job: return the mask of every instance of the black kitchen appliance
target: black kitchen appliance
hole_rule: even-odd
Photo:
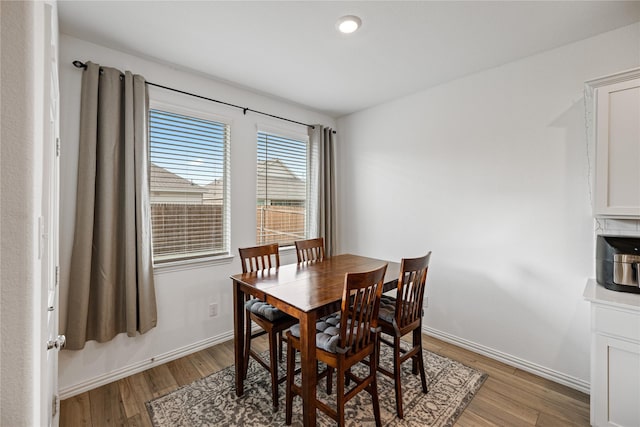
[[[625,292],[640,293],[640,282],[639,278],[640,266],[640,237],[612,236],[598,235],[596,246],[596,281],[611,290]]]

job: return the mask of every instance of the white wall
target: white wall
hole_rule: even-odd
[[[1,114],[0,179],[1,185],[0,200],[0,256],[0,324],[1,350],[0,425],[21,426],[46,425],[50,401],[45,402],[47,381],[46,370],[46,292],[41,280],[41,261],[39,254],[38,217],[43,214],[43,111],[46,111],[44,84],[45,80],[45,41],[45,2],[2,2],[0,17],[2,47],[0,51],[1,75]]]
[[[60,357],[60,391],[63,398],[144,369],[213,343],[232,338],[232,299],[230,275],[240,272],[241,268],[236,256],[231,262],[214,265],[197,265],[193,268],[155,273],[158,310],[158,327],[144,335],[129,339],[123,333],[110,342],[101,344],[91,341],[80,351],[62,351]],[[60,39],[61,111],[61,251],[61,318],[63,331],[66,318],[66,303],[75,211],[80,89],[82,71],[71,66],[73,60],[90,61],[143,75],[148,81],[281,116],[305,123],[317,123],[335,127],[334,120],[324,115],[273,99],[233,87],[207,78],[62,35]],[[191,108],[204,108],[213,113],[231,119],[231,249],[233,255],[237,255],[237,247],[255,245],[255,195],[256,127],[258,123],[306,133],[306,127],[290,125],[251,113],[244,116],[240,110],[168,92],[151,87],[151,98],[171,99]],[[208,316],[209,303],[219,303],[220,315],[214,319]],[[281,258],[282,263],[295,262],[295,254],[291,252]]]
[[[590,209],[589,168],[584,116],[583,81],[640,65],[640,23],[482,72],[339,119],[341,142],[338,155],[340,177],[339,242],[341,251],[395,260],[433,251],[428,283],[425,323],[431,333],[506,360],[583,390],[589,390],[589,310],[581,295],[588,277],[594,276],[594,227]]]
[[[30,408],[35,402],[33,380],[36,353],[29,339],[24,346],[24,338],[33,336],[35,327],[34,310],[35,276],[32,254],[35,239],[33,227],[33,201],[34,128],[33,111],[34,83],[31,77],[34,71],[32,59],[29,55],[33,48],[32,34],[34,9],[32,5],[19,3],[3,3],[1,7],[2,67],[2,121],[1,170],[1,257],[1,317],[0,327],[2,342],[0,357],[2,361],[1,388],[0,424],[30,425],[35,419]]]

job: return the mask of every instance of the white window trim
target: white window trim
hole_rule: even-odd
[[[155,264],[153,268],[154,275],[160,275],[168,273],[193,269],[197,269],[226,264],[231,264],[235,257],[230,252],[230,254],[211,257],[182,260],[162,263],[163,264]]]
[[[265,121],[260,121],[256,123],[256,133],[261,132],[275,135],[287,138],[305,142],[309,145],[310,140],[308,132],[304,132],[302,129],[306,130],[307,126],[303,125],[291,124],[290,126],[284,125],[278,125]]]
[[[188,107],[181,104],[150,99],[149,106],[150,110],[160,110],[174,113],[197,118],[208,121],[213,121],[225,124],[231,128],[233,120],[229,117],[206,111],[199,108]]]

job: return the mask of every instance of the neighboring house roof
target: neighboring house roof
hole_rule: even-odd
[[[151,180],[151,192],[181,192],[204,193],[206,190],[201,186],[192,182],[191,181],[169,171],[153,163],[151,163],[150,171],[152,179]]]
[[[257,162],[257,198],[273,200],[306,200],[306,183],[298,177],[279,159]],[[157,193],[198,193],[203,195],[203,200],[222,200],[223,194],[223,180],[217,179],[205,185],[198,185],[151,162],[151,174],[153,178],[151,184],[151,191]],[[268,181],[266,178],[268,173]]]
[[[279,159],[262,161],[257,164],[257,199],[283,200],[304,200],[306,197],[306,183],[298,177],[283,163]]]

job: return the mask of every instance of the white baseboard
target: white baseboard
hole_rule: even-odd
[[[590,393],[590,383],[580,379],[545,367],[506,353],[481,345],[429,327],[423,326],[422,330],[426,334],[490,358],[558,383],[588,394]]]
[[[188,355],[223,342],[233,339],[233,330],[166,353],[149,359],[126,366],[111,372],[59,390],[60,399],[65,399],[82,393],[151,368]],[[423,325],[423,332],[426,334],[504,363],[588,394],[590,393],[590,384],[585,381],[542,366],[508,354],[455,336]]]
[[[140,362],[134,363],[111,372],[71,386],[59,389],[59,393],[60,399],[65,399],[82,393],[151,368],[188,355],[220,343],[233,339],[233,331],[230,331],[168,352]]]

